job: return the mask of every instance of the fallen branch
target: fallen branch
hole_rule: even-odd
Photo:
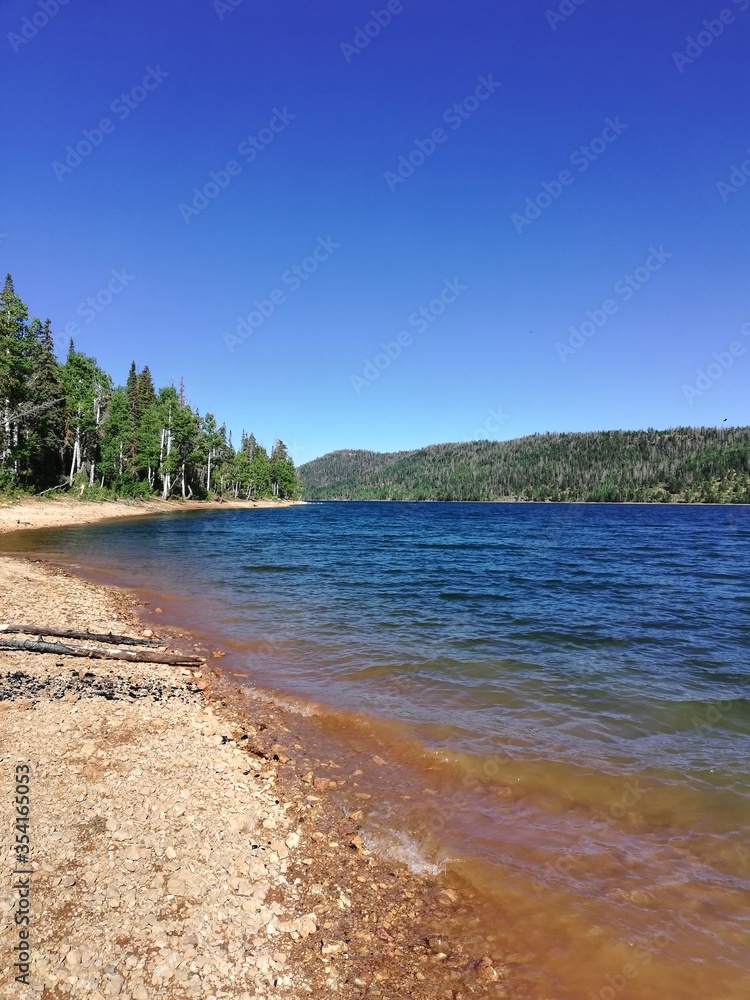
[[[49,492],[68,487],[69,483],[64,483],[59,485],[45,490],[35,495],[37,496],[42,496]]]
[[[67,644],[28,640],[15,640],[0,638],[0,649],[54,654],[60,656],[74,656],[92,658],[123,660],[131,662],[144,662],[173,665],[194,666],[201,666],[204,662],[203,658],[181,654],[160,653],[142,650],[116,650],[87,646],[71,646]]]
[[[43,636],[51,636],[72,639],[89,640],[108,643],[129,645],[158,646],[165,645],[160,641],[114,634],[113,633],[101,634],[91,632],[30,625],[12,625],[2,624],[0,628],[0,632],[15,634],[19,633]]]

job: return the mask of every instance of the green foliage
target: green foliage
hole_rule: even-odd
[[[181,381],[179,394],[172,385],[156,390],[148,366],[139,371],[133,361],[124,386],[115,386],[110,376],[97,365],[96,359],[76,350],[72,340],[64,365],[55,358],[50,321],[29,320],[27,307],[16,294],[9,275],[0,295],[0,493],[7,495],[22,490],[37,492],[65,484],[74,495],[89,499],[129,497],[205,497],[217,492],[245,498],[297,497],[301,489],[292,461],[281,442],[277,442],[273,455],[273,481],[269,456],[253,435],[243,435],[240,449],[236,452],[224,424],[219,427],[213,413],[202,419],[189,404]]]
[[[480,441],[438,445],[415,451],[386,454],[363,451],[336,451],[299,467],[305,497],[312,499],[481,500],[525,500],[530,501],[750,503],[750,427],[730,428],[678,428],[662,431],[616,431],[573,434],[536,435],[505,442]]]

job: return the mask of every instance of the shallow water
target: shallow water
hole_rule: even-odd
[[[494,934],[536,997],[745,998],[750,994],[750,582],[750,508],[590,505],[351,503],[314,504],[293,508],[201,512],[32,533],[4,539],[2,548],[53,552],[159,594],[166,611],[230,642],[232,667],[259,685],[331,707],[329,727],[387,743],[401,765],[384,771],[369,838],[415,864],[449,865],[478,887],[495,909]]]

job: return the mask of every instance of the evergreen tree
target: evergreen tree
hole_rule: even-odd
[[[130,413],[132,428],[138,428],[144,407],[142,408],[139,390],[139,378],[134,360],[131,364],[126,383],[126,396]]]
[[[30,402],[21,411],[19,424],[26,429],[30,483],[36,487],[49,488],[59,483],[62,471],[62,444],[65,428],[65,399],[60,368],[54,353],[54,344],[50,320],[46,319],[45,324],[35,327],[32,371],[28,384]]]
[[[12,476],[18,473],[18,462],[14,454],[19,444],[18,409],[26,399],[27,380],[30,374],[27,349],[27,329],[28,311],[26,306],[16,294],[11,276],[7,274],[0,298],[0,406],[2,414],[2,423],[0,427],[0,458]]]
[[[137,473],[147,482],[150,489],[155,490],[157,472],[159,467],[162,424],[162,414],[158,404],[155,400],[143,413],[138,427],[135,433],[136,449],[135,465]]]
[[[137,377],[137,392],[141,415],[150,406],[157,401],[157,397],[149,367],[146,365]]]
[[[103,424],[103,438],[101,448],[101,469],[106,481],[114,486],[117,492],[129,495],[139,492],[136,485],[137,479],[133,463],[134,439],[134,429],[131,397],[127,386],[114,388]]]
[[[179,492],[185,499],[198,493],[228,490],[236,496],[270,496],[272,492],[268,456],[252,434],[242,436],[241,448],[235,453],[231,432],[210,413],[203,419],[189,405],[183,379],[177,392],[171,385],[156,392],[148,366],[139,371],[132,361],[124,385],[116,387],[94,358],[77,350],[71,339],[65,362],[61,365],[55,355],[50,321],[30,320],[27,306],[17,295],[9,275],[0,294],[0,489],[21,487],[38,490],[67,484],[96,495],[108,489],[119,495],[149,495],[158,490],[165,498]],[[277,463],[276,493],[284,494],[285,473],[283,457]]]
[[[257,445],[255,449],[253,457],[250,462],[248,484],[250,495],[253,499],[257,499],[272,496],[272,490],[269,457],[264,447]]]
[[[277,439],[270,457],[269,469],[273,495],[281,499],[296,499],[301,491],[297,477],[293,460],[289,454],[285,445],[282,441]]]

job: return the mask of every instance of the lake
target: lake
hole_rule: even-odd
[[[20,535],[2,540],[4,550],[49,552],[145,591],[172,617],[229,643],[231,669],[253,685],[330,720],[330,732],[349,730],[387,750],[394,764],[383,770],[368,825],[367,842],[418,869],[450,869],[473,884],[493,909],[494,931],[535,997],[745,1000],[750,987],[750,508],[653,505],[574,505],[326,502],[287,508],[193,512]]]

